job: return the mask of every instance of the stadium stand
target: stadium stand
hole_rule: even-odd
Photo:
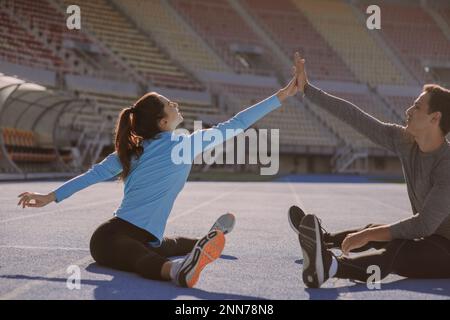
[[[115,1],[116,5],[120,6],[142,29],[151,34],[153,38],[157,40],[159,45],[163,46],[166,51],[169,52],[172,58],[179,61],[192,70],[226,71],[229,69],[221,59],[209,49],[205,42],[200,38],[180,24],[180,19],[176,17],[170,6],[163,0],[133,0],[129,1]]]
[[[35,40],[32,36],[28,34],[26,30],[14,23],[6,12],[0,10],[0,35],[2,39],[0,42],[0,56],[3,60],[21,65],[36,67],[53,70],[68,70],[69,68],[63,60],[56,56],[40,42]]]
[[[110,144],[110,137],[106,138],[103,125],[105,118],[97,114],[92,101],[83,100],[69,94],[65,91],[51,90],[40,85],[12,77],[0,73],[0,152],[2,156],[0,160],[0,173],[5,174],[11,174],[16,178],[24,178],[39,173],[40,178],[46,177],[67,176],[86,165],[91,165],[97,158],[93,152],[98,152],[106,140]],[[78,145],[80,149],[90,151],[83,153],[84,163],[73,163],[73,146]],[[84,135],[88,139],[83,139]]]
[[[174,0],[169,1],[196,31],[199,35],[203,37],[216,52],[238,73],[261,74],[266,75],[275,73],[272,61],[272,54],[270,50],[266,45],[251,29],[229,4],[226,0],[218,0],[213,2],[206,0]]]
[[[448,6],[446,7],[439,7],[439,12],[445,20],[450,28],[450,7]]]
[[[396,120],[393,115],[387,108],[385,108],[376,101],[375,101],[373,97],[370,93],[364,94],[358,94],[345,92],[333,91],[332,90],[332,94],[352,102],[361,108],[366,112],[372,115],[378,119],[382,121],[392,122]]]
[[[9,12],[13,15],[15,20],[11,21],[14,28],[21,27],[25,29],[31,41],[36,42],[40,42],[47,50],[47,56],[59,62],[53,65],[56,71],[60,71],[65,73],[84,74],[92,76],[105,78],[124,77],[120,71],[121,69],[108,58],[107,54],[97,46],[82,32],[78,30],[68,30],[66,26],[66,17],[46,0],[43,0],[38,2],[30,0],[21,0],[15,1],[5,0],[1,6],[5,13]],[[30,59],[34,60],[34,55],[30,51]]]
[[[132,105],[138,98],[137,96],[121,96],[96,92],[83,91],[78,93],[81,98],[89,99],[95,102],[99,109],[99,113],[108,118],[108,129],[113,129],[120,111],[124,108]],[[198,101],[191,101],[184,99],[175,99],[177,98],[168,97],[179,104],[180,111],[183,115],[185,121],[180,125],[192,131],[193,125],[193,121],[198,119],[202,116],[207,115],[216,115],[220,112],[217,106],[206,103],[202,103]]]
[[[257,128],[280,129],[280,145],[329,147],[335,148],[338,143],[337,139],[311,114],[305,109],[303,105],[299,105],[293,101],[284,103],[283,107],[271,113],[259,121],[256,125]],[[270,88],[246,86],[238,86],[230,84],[223,84],[222,87],[234,98],[236,102],[230,106],[228,112],[236,113],[246,106],[249,106],[267,97],[278,89]]]
[[[60,135],[42,138],[42,132],[8,122],[0,122],[4,147],[0,153],[0,171],[10,170],[12,166],[5,163],[10,159],[25,172],[62,170],[61,161],[69,166],[73,161],[71,150],[78,134],[83,146],[95,141],[109,144],[106,149],[111,150],[112,132],[120,111],[131,104],[145,91],[157,91],[178,102],[185,119],[182,127],[192,130],[194,120],[202,120],[206,126],[213,125],[271,94],[287,82],[287,61],[277,61],[284,55],[289,59],[296,50],[306,58],[309,78],[325,91],[351,101],[381,120],[400,123],[407,107],[411,105],[424,82],[450,83],[450,42],[442,25],[425,5],[429,5],[449,24],[450,8],[445,1],[430,0],[422,4],[418,1],[380,1],[383,28],[376,37],[370,34],[362,20],[368,0],[345,1],[317,0],[243,0],[237,4],[227,0],[118,0],[78,1],[82,16],[82,30],[66,29],[66,7],[73,3],[68,0],[2,0],[0,4],[0,64],[3,73],[14,74],[76,97],[83,109],[71,108],[59,119]],[[348,160],[359,156],[351,153],[358,149],[369,149],[368,157],[386,156],[380,149],[349,126],[316,106],[292,99],[282,108],[258,122],[255,128],[280,128],[280,149],[282,153],[292,155],[322,154],[324,164],[339,157],[346,167]],[[11,117],[12,108],[2,117],[2,102],[0,94],[0,116],[3,120]],[[100,127],[107,132],[108,139],[95,135]]]
[[[36,133],[31,131],[5,127],[6,128],[2,128],[2,133],[5,144],[11,159],[17,162],[26,162],[30,163],[43,162],[51,162],[56,160],[56,156],[53,148],[46,148],[38,146],[38,138]]]
[[[406,109],[410,107],[413,104],[416,97],[400,96],[385,96],[385,97],[390,103],[390,104],[398,115],[402,118],[405,118],[405,113]]]
[[[431,65],[445,64],[450,56],[450,43],[430,16],[421,8],[420,4],[412,3],[405,5],[385,2],[380,6],[383,13],[383,27],[381,30],[382,34],[389,44],[408,66],[415,76],[421,83],[434,81],[432,75],[424,70]]]
[[[172,61],[161,50],[149,37],[136,28],[134,24],[126,17],[111,3],[105,0],[93,1],[82,0],[77,3],[84,8],[83,13],[84,20],[87,25],[89,30],[102,42],[137,71],[137,72],[151,81],[153,85],[195,90],[202,90],[202,86]],[[63,2],[67,5],[73,4],[67,0]],[[108,23],[104,24],[106,18]]]
[[[309,107],[314,108],[314,112],[322,119],[323,119],[335,134],[344,141],[346,145],[351,145],[358,148],[365,147],[376,147],[373,143],[343,122],[326,111],[316,106],[311,106]]]
[[[346,65],[321,36],[312,26],[307,19],[294,5],[290,0],[273,1],[267,0],[246,0],[248,11],[254,14],[258,19],[259,23],[271,36],[283,50],[288,57],[292,57],[297,50],[308,62],[308,75],[313,79],[324,80],[357,81],[352,73]]]
[[[349,5],[343,2],[326,0],[315,1],[299,0],[294,0],[294,2],[300,10],[304,13],[311,23],[341,57],[359,80],[370,85],[385,84],[405,84],[405,80],[400,72],[386,54],[379,48],[375,42],[369,35],[365,26],[357,19]]]

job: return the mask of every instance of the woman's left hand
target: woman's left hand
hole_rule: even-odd
[[[29,192],[24,192],[18,196],[20,199],[18,203],[19,207],[21,204],[23,208],[28,207],[42,207],[56,200],[55,194],[52,192],[46,195],[37,193]]]
[[[297,68],[293,67],[293,77],[290,81],[287,86],[279,90],[277,94],[278,99],[282,102],[287,98],[291,96],[293,96],[298,92],[297,77],[296,69]]]

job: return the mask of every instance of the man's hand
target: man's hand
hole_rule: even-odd
[[[300,58],[300,53],[296,52],[294,58],[294,67],[292,68],[293,72],[293,78],[286,87],[278,91],[277,96],[282,103],[287,97],[295,95],[299,91],[304,92],[304,87],[308,82],[306,73],[305,68],[305,59]]]
[[[295,54],[294,60],[294,64],[296,69],[298,90],[302,92],[304,92],[304,88],[307,83],[308,83],[307,76],[305,68],[305,59],[301,58],[299,53],[297,51]]]
[[[392,240],[392,236],[391,234],[389,225],[382,225],[370,228],[354,233],[348,234],[344,240],[341,247],[343,253],[346,255],[351,251],[362,247],[368,243],[373,241],[380,242],[387,242]]]
[[[366,245],[369,241],[366,230],[364,230],[354,233],[348,234],[342,243],[341,249],[344,255],[348,255],[353,249],[357,249]]]
[[[23,208],[28,207],[42,207],[50,203],[51,202],[55,201],[56,197],[54,193],[53,192],[46,195],[36,193],[24,192],[18,196],[20,199],[18,203],[19,207],[21,204]]]

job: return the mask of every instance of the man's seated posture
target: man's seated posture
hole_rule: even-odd
[[[297,81],[299,88],[310,102],[326,110],[345,122],[377,144],[393,152],[399,157],[402,166],[413,213],[411,217],[386,225],[372,224],[358,230],[352,230],[331,234],[324,232],[317,217],[313,215],[307,215],[298,207],[292,206],[289,211],[289,218],[291,225],[298,234],[304,258],[303,273],[303,280],[308,287],[319,287],[329,278],[333,277],[365,281],[373,274],[368,271],[368,267],[374,265],[380,268],[382,278],[392,273],[411,278],[450,278],[450,142],[444,137],[450,132],[450,91],[437,85],[425,85],[422,92],[411,107],[406,110],[406,126],[381,122],[347,101],[330,95],[308,83],[304,65],[305,61],[296,53]],[[354,257],[349,257],[348,252],[363,251],[371,248],[379,249]],[[344,255],[335,258],[330,248],[341,248]]]

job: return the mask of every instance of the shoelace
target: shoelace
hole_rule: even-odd
[[[318,218],[320,228],[323,234],[329,234],[327,230],[322,226],[322,220],[316,216],[317,220]],[[332,250],[328,249],[327,249],[332,255],[333,256],[336,258],[343,256],[343,254],[341,251],[340,255],[336,255]]]
[[[316,216],[317,220],[318,218],[320,228],[323,234],[329,234],[327,230],[322,226],[322,220]]]

